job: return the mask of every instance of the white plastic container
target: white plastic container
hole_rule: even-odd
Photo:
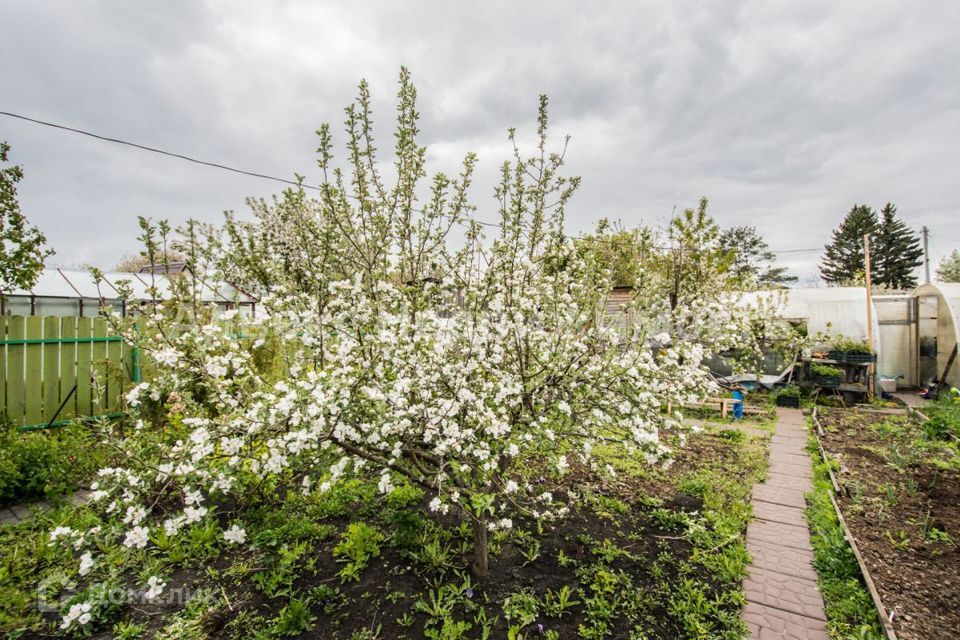
[[[881,378],[878,383],[881,390],[888,393],[895,393],[898,387],[898,383],[896,378],[891,379]]]

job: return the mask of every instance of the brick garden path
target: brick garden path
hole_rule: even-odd
[[[10,524],[15,524],[32,519],[37,512],[43,513],[50,510],[52,507],[49,503],[43,501],[26,505],[16,505],[9,508],[4,508],[0,509],[0,526]],[[85,489],[81,489],[64,498],[71,503],[78,506],[87,502],[90,491]]]
[[[808,526],[804,514],[805,503],[804,494],[812,489],[812,463],[805,449],[808,435],[801,410],[778,408],[778,420],[775,433],[770,440],[770,465],[767,480],[753,488],[752,501],[755,519],[747,526],[747,549],[753,558],[744,585],[747,602],[743,614],[753,640],[828,640],[823,601],[816,584],[816,575],[812,566],[813,554]]]

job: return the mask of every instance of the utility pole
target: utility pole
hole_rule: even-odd
[[[922,226],[922,232],[923,244],[924,260],[925,284],[930,284],[930,279],[929,255],[928,244],[928,239],[929,231],[927,226]]]
[[[874,345],[872,303],[871,268],[870,249],[870,241],[869,234],[864,234],[863,238],[865,262],[866,315],[867,331],[867,344],[871,353],[874,353]],[[867,376],[867,389],[868,397],[873,395],[874,364],[872,362],[868,365]]]

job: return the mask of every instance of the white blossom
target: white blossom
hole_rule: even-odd
[[[224,532],[223,536],[226,541],[231,543],[240,544],[244,543],[246,539],[246,533],[244,529],[235,524],[230,527],[231,528]]]
[[[88,574],[96,563],[93,561],[91,552],[86,552],[81,556],[80,561],[78,572],[80,576],[84,576]]]
[[[71,628],[75,622],[82,626],[86,625],[91,621],[92,617],[90,613],[91,607],[90,603],[85,602],[71,605],[68,611],[64,616],[59,629],[65,630]]]
[[[148,528],[141,526],[135,526],[126,533],[123,545],[130,548],[145,548],[148,542]]]
[[[165,590],[166,582],[161,578],[157,576],[149,576],[147,584],[147,588],[144,593],[144,597],[147,601],[151,601],[157,598]]]

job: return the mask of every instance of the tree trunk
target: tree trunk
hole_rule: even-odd
[[[481,518],[474,521],[473,525],[474,529],[474,555],[473,572],[476,578],[486,578],[489,572],[488,561],[488,551],[487,530],[485,518]]]

